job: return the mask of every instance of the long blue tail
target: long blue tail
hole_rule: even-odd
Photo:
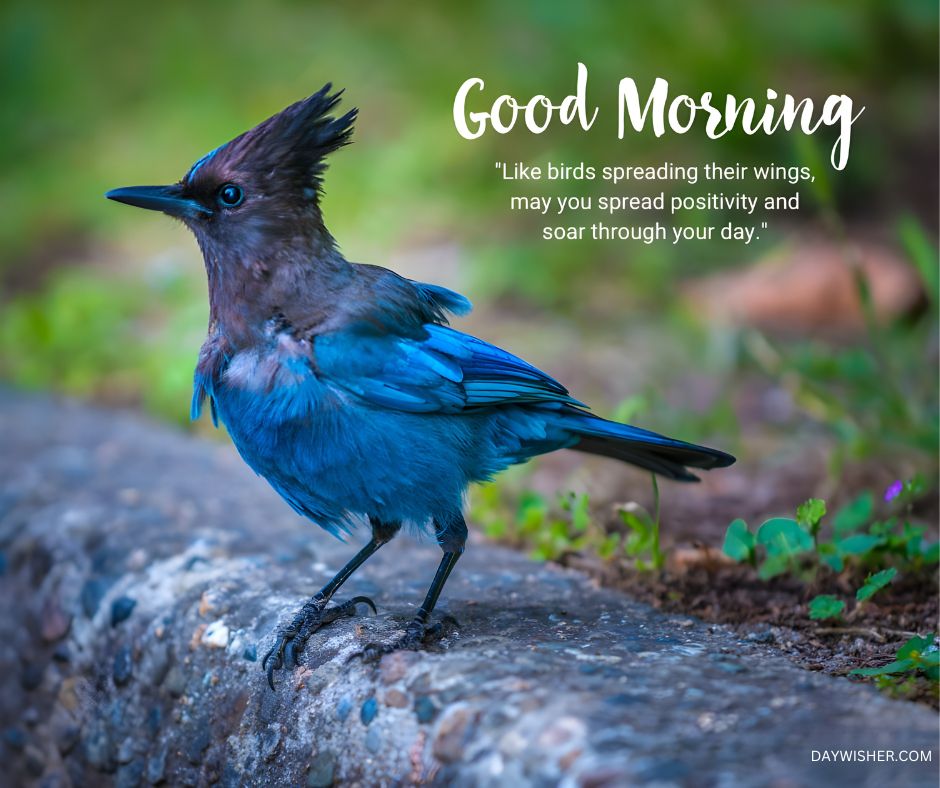
[[[579,438],[579,442],[570,447],[575,450],[613,458],[635,465],[674,480],[694,482],[700,480],[687,468],[710,469],[731,466],[735,461],[735,457],[722,451],[666,437],[650,431],[600,418],[573,408],[563,410],[563,423],[565,428]]]

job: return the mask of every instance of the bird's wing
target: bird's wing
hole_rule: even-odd
[[[325,381],[376,405],[409,412],[459,412],[470,409],[521,403],[562,403],[585,407],[570,396],[563,386],[546,374],[521,359],[482,340],[441,325],[427,324],[425,338],[418,339],[348,330],[319,335],[314,342],[314,361],[318,375]]]

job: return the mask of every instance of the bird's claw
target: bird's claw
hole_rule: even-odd
[[[373,601],[366,596],[357,596],[331,608],[326,608],[327,600],[314,597],[305,604],[287,627],[281,630],[275,643],[262,660],[261,665],[266,675],[269,686],[274,690],[274,672],[284,668],[292,668],[298,665],[298,658],[310,636],[320,628],[342,617],[351,617],[356,615],[356,604],[366,604],[374,614],[378,611]]]
[[[419,619],[412,620],[407,626],[403,635],[390,643],[370,643],[365,645],[362,650],[351,655],[349,661],[360,657],[364,663],[374,663],[386,654],[406,650],[417,651],[444,638],[460,628],[457,620],[450,615],[446,615],[438,622],[429,626]]]

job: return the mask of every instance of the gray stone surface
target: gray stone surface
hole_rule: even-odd
[[[378,553],[343,591],[374,596],[381,608],[378,617],[342,620],[312,638],[305,655],[306,666],[281,679],[276,692],[268,690],[258,663],[276,626],[354,552],[355,544],[343,545],[292,514],[267,486],[244,468],[229,446],[194,440],[135,418],[0,390],[0,590],[6,611],[0,620],[1,783],[16,785],[354,785],[606,786],[611,785],[937,785],[937,717],[928,709],[886,699],[868,687],[802,671],[760,644],[742,642],[726,631],[684,618],[665,616],[616,593],[597,589],[585,578],[474,540],[446,590],[443,608],[457,616],[463,629],[434,653],[390,655],[375,667],[348,660],[364,641],[393,636],[420,600],[438,562],[438,549],[402,538]],[[932,763],[813,764],[813,749],[931,750]]]

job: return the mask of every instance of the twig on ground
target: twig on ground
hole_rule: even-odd
[[[827,628],[821,628],[816,630],[816,634],[850,634],[867,635],[875,639],[880,643],[884,643],[886,638],[876,630],[860,627],[829,627]]]

